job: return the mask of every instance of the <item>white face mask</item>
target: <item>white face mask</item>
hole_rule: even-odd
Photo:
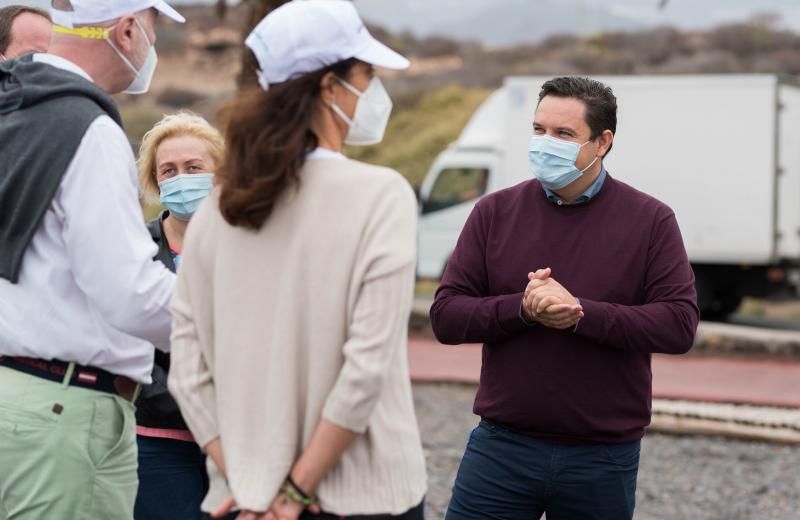
[[[336,79],[348,90],[359,97],[353,118],[349,118],[335,102],[330,103],[332,110],[350,126],[344,142],[350,145],[369,145],[381,142],[393,107],[392,102],[388,94],[379,78],[373,77],[367,89],[363,93],[341,78]]]
[[[107,40],[113,49],[134,74],[134,78],[130,84],[123,92],[129,94],[143,94],[148,91],[158,62],[157,54],[154,45],[150,43],[148,54],[142,67],[138,69],[118,50],[110,40]],[[143,35],[145,39],[149,44],[149,38],[145,30],[137,18],[136,23]]]

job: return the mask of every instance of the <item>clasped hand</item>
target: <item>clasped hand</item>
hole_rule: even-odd
[[[279,493],[275,498],[270,506],[269,510],[265,512],[260,512],[248,510],[242,510],[236,517],[237,520],[297,520],[303,512],[305,508],[289,499],[285,494]],[[235,508],[236,503],[233,498],[229,498],[221,504],[211,516],[213,518],[223,518]],[[316,503],[308,507],[308,511],[319,514],[320,510]]]
[[[550,268],[545,268],[528,274],[529,282],[525,290],[522,305],[523,316],[529,321],[536,322],[550,328],[563,330],[574,327],[584,316],[583,309],[576,298],[565,288],[551,276],[552,272]]]

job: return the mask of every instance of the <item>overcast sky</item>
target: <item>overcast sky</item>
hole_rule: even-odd
[[[727,22],[747,20],[755,14],[765,12],[779,13],[784,28],[800,31],[800,0],[670,0],[664,9],[657,8],[661,0],[354,0],[365,19],[395,31],[408,30],[419,35],[441,34],[450,37],[475,39],[495,46],[537,40],[555,32],[571,32],[581,34],[590,34],[611,30],[632,30],[658,25],[672,25],[682,28],[704,28]],[[18,3],[48,7],[50,0],[0,0],[0,5]],[[199,3],[213,3],[215,0],[172,0],[173,5]]]

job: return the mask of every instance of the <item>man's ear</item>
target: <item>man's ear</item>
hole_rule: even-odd
[[[614,140],[614,134],[610,130],[606,129],[598,138],[598,145],[599,143],[598,152],[599,157],[605,157]]]
[[[115,29],[111,32],[110,37],[115,46],[122,52],[129,53],[133,50],[133,44],[134,32],[138,30],[136,26],[136,21],[134,15],[128,15],[121,17],[115,25]]]

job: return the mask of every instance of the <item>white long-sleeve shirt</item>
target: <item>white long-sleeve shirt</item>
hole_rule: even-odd
[[[74,157],[24,256],[18,285],[0,278],[0,355],[23,356],[48,360],[55,359],[98,367],[149,384],[155,346],[167,351],[171,328],[170,301],[174,285],[174,275],[159,262],[153,261],[157,248],[146,229],[138,201],[135,160],[129,143],[122,129],[106,114],[97,118],[88,128]],[[34,59],[77,74],[91,81],[87,73],[71,62],[53,55],[39,54]]]

